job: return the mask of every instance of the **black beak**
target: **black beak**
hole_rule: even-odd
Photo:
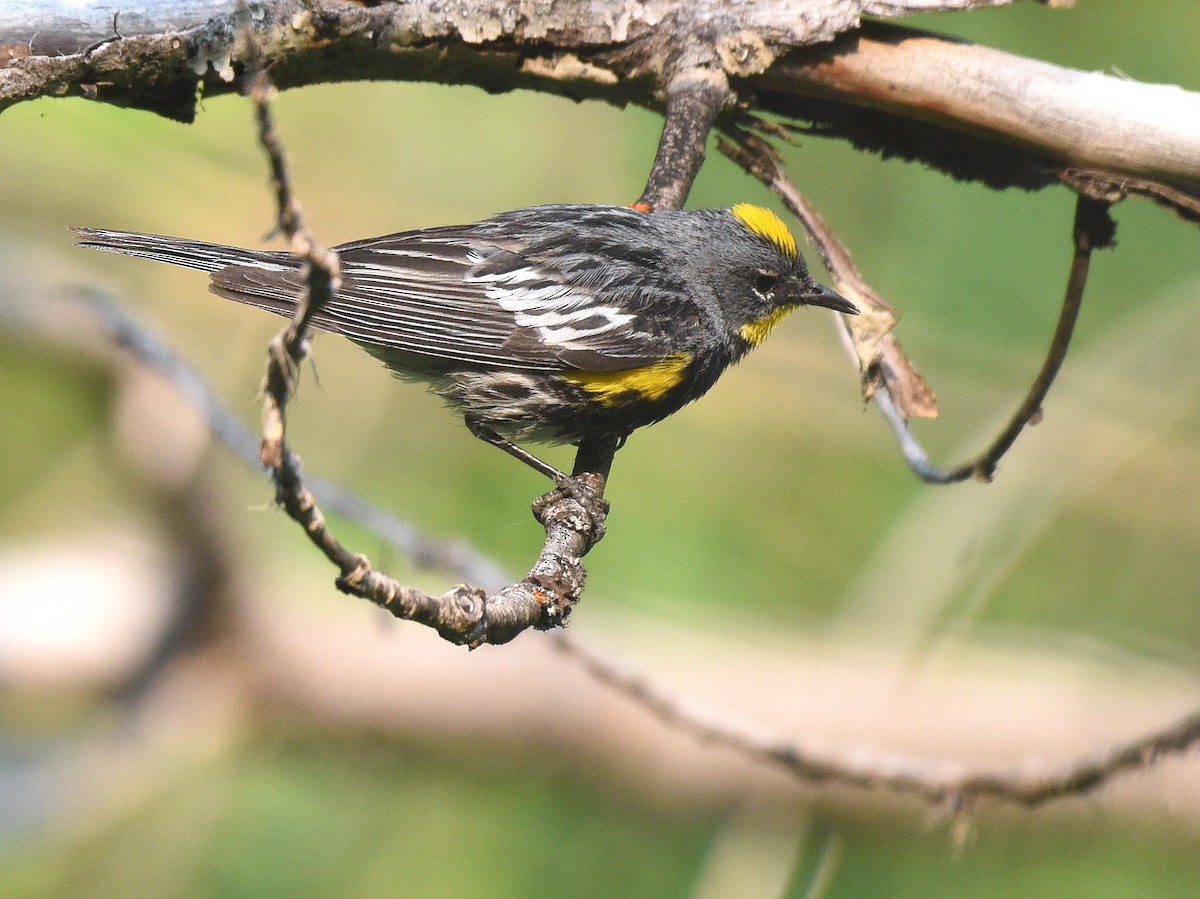
[[[802,299],[805,304],[825,307],[844,314],[858,315],[859,311],[855,305],[832,289],[819,284],[813,284],[813,289]]]

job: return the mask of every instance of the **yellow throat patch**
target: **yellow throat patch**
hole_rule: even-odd
[[[770,332],[786,315],[793,310],[789,307],[779,307],[760,318],[744,325],[739,329],[739,333],[751,347],[756,347],[765,339]]]
[[[753,233],[765,239],[786,256],[795,259],[798,255],[797,245],[794,238],[787,226],[775,213],[767,209],[750,204],[744,203],[732,206],[730,210],[732,215]]]
[[[562,377],[584,389],[605,406],[618,405],[625,398],[654,401],[661,399],[682,381],[686,369],[692,360],[692,355],[687,352],[676,352],[648,366],[619,371],[593,372],[582,371],[562,373]]]

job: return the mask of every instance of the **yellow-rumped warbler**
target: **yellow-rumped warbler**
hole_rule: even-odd
[[[475,224],[422,229],[339,245],[342,282],[337,294],[312,318],[315,327],[349,337],[402,377],[420,379],[464,414],[471,431],[500,446],[507,438],[565,444],[606,437],[621,442],[635,429],[659,421],[709,390],[724,370],[761,342],[786,313],[801,305],[820,305],[845,313],[858,312],[852,303],[811,279],[788,228],[773,212],[743,203],[726,209],[643,212],[621,206],[549,205],[506,212]],[[93,229],[77,229],[83,246],[152,259],[210,273],[213,293],[290,317],[302,283],[301,264],[287,252],[255,251],[184,239]]]

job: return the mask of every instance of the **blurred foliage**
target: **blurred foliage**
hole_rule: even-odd
[[[858,399],[856,379],[824,315],[799,313],[699,404],[632,439],[615,466],[609,536],[590,558],[590,591],[575,620],[585,632],[590,608],[610,604],[714,629],[758,615],[779,635],[855,625],[884,645],[915,619],[921,645],[978,635],[1061,635],[1192,668],[1199,653],[1200,396],[1196,357],[1200,261],[1196,232],[1144,202],[1118,206],[1118,248],[1097,255],[1076,343],[1041,426],[1018,442],[995,484],[940,492],[909,477],[882,421]],[[114,820],[0,846],[0,893],[7,895],[686,896],[696,884],[728,820],[649,806],[612,785],[541,772],[534,761],[455,767],[434,749],[268,730],[168,778]],[[192,127],[72,99],[23,104],[0,117],[0,170],[7,172],[0,224],[4,303],[21,303],[79,281],[107,285],[168,336],[251,423],[264,345],[277,322],[207,295],[197,275],[72,248],[68,225],[126,228],[258,246],[272,225],[271,202],[247,104],[236,98],[207,100]],[[901,341],[939,393],[943,419],[917,425],[937,459],[955,460],[980,444],[1023,393],[1050,336],[1069,260],[1072,199],[1064,190],[1002,194],[804,136],[784,152],[795,179],[848,244],[869,280],[902,309]],[[639,194],[661,120],[642,110],[427,85],[351,84],[285,92],[275,106],[302,200],[319,237],[330,243],[547,202],[629,202]],[[290,432],[309,469],[351,486],[437,535],[460,534],[517,570],[540,542],[527,505],[544,484],[473,437],[422,390],[395,382],[352,346],[318,338],[319,381],[306,374]],[[808,827],[841,847],[829,896],[1139,896],[1188,894],[1199,881],[1194,836],[1129,830],[1100,820],[1071,825],[1037,816],[995,823],[958,854],[947,834],[815,808]],[[92,366],[0,331],[0,539],[12,545],[84,534],[138,515],[126,473],[109,449],[108,388]],[[916,22],[1050,61],[1196,89],[1200,31],[1194,0],[1141,5],[1082,0],[1076,9],[1054,12],[1032,3]],[[251,509],[270,499],[261,477],[219,454],[214,463],[239,533],[305,601],[336,602],[327,573],[283,518]],[[714,150],[690,198],[694,206],[775,200]],[[803,895],[821,843],[799,833],[793,895]],[[368,539],[362,549],[381,562],[389,553]],[[950,586],[928,587],[940,570]]]

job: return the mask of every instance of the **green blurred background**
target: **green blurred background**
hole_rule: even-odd
[[[85,283],[110,290],[196,364],[231,408],[253,426],[264,345],[278,322],[208,295],[199,275],[74,249],[66,227],[87,224],[260,246],[273,214],[247,102],[230,96],[204,101],[194,126],[76,100],[25,103],[0,117],[2,329],[0,333],[0,587],[4,821],[0,836],[0,894],[45,896],[1200,896],[1200,784],[1195,757],[1157,777],[1128,777],[1108,798],[1023,814],[979,810],[967,840],[919,805],[747,777],[708,791],[678,765],[677,741],[718,770],[736,763],[627,714],[672,748],[611,756],[587,724],[590,699],[559,657],[535,653],[540,634],[470,655],[335,593],[331,574],[271,502],[265,479],[161,414],[140,402],[110,357],[78,350],[79,320],[42,337],[12,319]],[[658,673],[676,691],[798,734],[1007,766],[1086,755],[1200,705],[1200,366],[1200,256],[1196,231],[1144,202],[1117,206],[1118,247],[1097,254],[1076,341],[1041,425],[1020,439],[992,486],[925,487],[908,473],[880,416],[858,398],[857,379],[825,314],[798,313],[700,403],[631,439],[613,470],[609,535],[589,559],[589,588],[571,629]],[[1069,261],[1072,197],[1062,190],[999,193],[804,137],[784,152],[795,180],[845,240],[868,279],[901,310],[900,340],[938,393],[942,418],[916,426],[935,459],[954,462],[983,443],[1023,394],[1050,337]],[[328,244],[546,202],[629,202],[640,193],[661,119],[642,110],[427,85],[351,84],[284,92],[274,106],[301,199],[318,236]],[[526,511],[540,479],[476,440],[420,388],[396,383],[362,352],[329,337],[316,340],[317,378],[307,368],[289,432],[309,471],[352,487],[437,537],[460,536],[516,572],[535,554],[541,533]],[[472,695],[504,654],[533,653],[536,716],[499,690],[489,704],[370,714],[291,697],[269,665],[268,625],[240,610],[246,602],[399,639],[394,655],[438,661],[395,677],[438,677],[429,695]],[[1071,11],[1033,5],[920,19],[917,24],[1063,64],[1199,89],[1200,17],[1193,0],[1136,4],[1083,0]],[[173,665],[132,701],[114,687],[121,660],[69,673],[74,643],[106,628],[132,653],[121,618],[158,622],[192,511],[181,484],[203,495],[241,598],[221,612],[202,663]],[[690,197],[692,207],[774,199],[714,149]],[[116,614],[135,592],[121,585],[90,632],[83,575],[110,564],[152,599]],[[445,589],[446,576],[419,570],[355,527],[336,522],[375,561],[428,589]],[[980,719],[1013,736],[1001,746],[970,730]],[[51,663],[19,663],[31,644]],[[961,738],[943,744],[929,720]],[[389,692],[368,679],[350,690]]]

